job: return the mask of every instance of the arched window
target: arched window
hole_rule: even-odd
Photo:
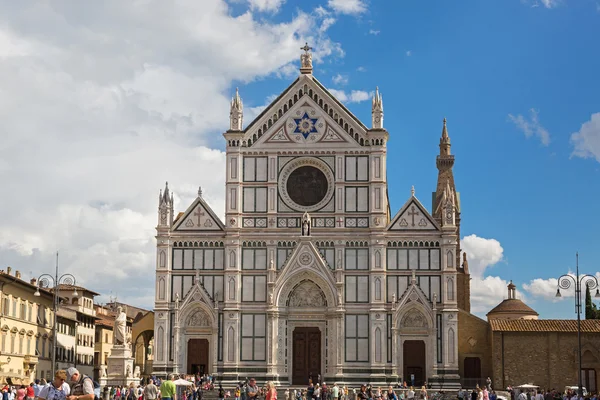
[[[165,300],[166,295],[165,294],[165,282],[164,278],[160,278],[162,279],[159,279],[158,288],[158,296],[159,300]]]
[[[375,253],[375,268],[381,268],[381,253],[378,249]]]

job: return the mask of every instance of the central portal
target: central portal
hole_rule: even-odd
[[[292,380],[292,384],[297,385],[307,385],[310,377],[315,383],[319,374],[321,374],[321,333],[319,329],[315,327],[296,327],[293,333],[293,357]]]
[[[191,339],[188,341],[187,358],[187,374],[192,375],[202,375],[208,373],[209,347],[209,343],[207,339]]]
[[[404,343],[403,348],[404,379],[408,384],[410,386],[422,386],[427,378],[425,377],[426,361],[425,343],[421,340],[406,340]]]

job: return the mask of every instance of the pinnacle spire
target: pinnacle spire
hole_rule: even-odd
[[[447,121],[445,117],[443,120],[443,127],[439,145],[440,147],[440,155],[450,155],[450,147],[451,145],[450,140],[447,129]]]
[[[234,97],[232,97],[230,108],[230,130],[235,131],[242,131],[243,115],[243,103],[241,98],[239,95],[239,90],[240,89],[236,88],[236,92]]]
[[[168,184],[168,182],[166,182],[164,191],[162,191],[161,196],[160,203],[163,204],[163,203],[166,204],[171,203],[172,205],[172,194],[170,195]]]
[[[376,86],[376,90],[373,96],[372,103],[372,125],[373,129],[383,129],[383,109],[382,96],[379,90]]]

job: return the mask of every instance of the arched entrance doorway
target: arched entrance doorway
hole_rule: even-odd
[[[209,358],[209,341],[206,339],[189,339],[187,347],[187,362],[186,373],[189,375],[203,375],[208,372]]]
[[[422,340],[405,340],[403,346],[403,354],[404,378],[410,386],[421,386],[424,384],[426,376],[426,359],[425,342]]]
[[[310,378],[316,383],[319,376],[323,376],[322,354],[323,350],[324,335],[323,322],[307,322],[305,316],[320,314],[325,315],[327,300],[322,290],[316,283],[309,279],[304,279],[294,286],[289,295],[286,304],[290,314],[290,319],[299,319],[298,323],[292,323],[291,337],[292,345],[292,385],[306,385]]]

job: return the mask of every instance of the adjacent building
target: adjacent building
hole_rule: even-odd
[[[76,358],[77,345],[76,336],[78,322],[77,311],[64,307],[60,307],[57,311],[57,331],[56,329],[57,338],[56,357],[57,369],[66,369],[74,365]]]
[[[90,376],[94,376],[94,348],[95,330],[96,312],[94,308],[94,297],[100,294],[88,289],[78,286],[60,284],[57,289],[59,294],[64,300],[61,306],[76,313],[76,337],[74,360],[73,365],[78,368],[81,373]]]
[[[53,294],[45,289],[39,289],[39,296],[35,295],[37,287],[35,280],[28,282],[21,279],[21,273],[17,270],[12,275],[12,269],[8,267],[0,272],[0,379],[1,383],[20,384],[27,384],[37,378],[43,377],[47,378],[51,376],[51,365],[53,310]]]

